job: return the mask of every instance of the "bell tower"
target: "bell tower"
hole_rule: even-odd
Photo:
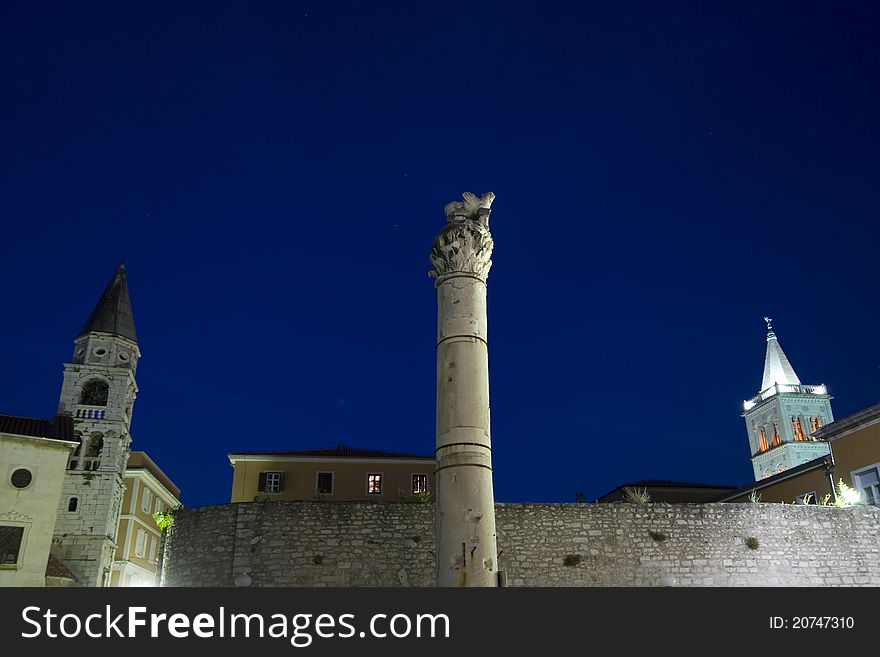
[[[129,430],[137,389],[135,373],[140,355],[132,313],[124,265],[120,264],[95,307],[76,337],[71,362],[65,364],[58,414],[74,417],[75,434],[81,443],[69,458],[56,524],[53,551],[77,576],[79,586],[104,586],[108,584],[116,547],[116,537],[124,488],[124,478],[131,440]]]
[[[772,318],[764,317],[767,327],[767,348],[760,393],[743,403],[743,415],[747,428],[755,480],[760,480],[828,454],[830,450],[827,443],[813,438],[813,432],[833,420],[829,394],[824,384],[812,385],[802,384],[785,354],[772,327]]]

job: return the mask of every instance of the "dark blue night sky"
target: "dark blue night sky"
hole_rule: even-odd
[[[73,339],[121,258],[125,258],[141,350],[132,447],[147,451],[180,486],[188,506],[227,501],[232,476],[226,452],[347,445],[431,453],[434,445],[436,299],[427,261],[432,238],[444,223],[443,206],[464,191],[497,193],[491,221],[496,247],[489,283],[490,361],[496,496],[501,501],[572,501],[579,490],[590,499],[623,482],[650,477],[745,485],[752,477],[741,403],[761,387],[766,313],[802,381],[828,384],[837,418],[878,402],[880,383],[876,304],[880,158],[880,9],[872,2],[722,3],[442,3],[268,3],[5,3],[0,4],[2,277],[0,413],[52,416]]]

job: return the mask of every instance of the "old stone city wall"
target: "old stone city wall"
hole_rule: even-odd
[[[499,563],[510,586],[880,586],[880,507],[833,508],[774,504],[524,504],[496,505]],[[262,586],[434,586],[435,572],[434,504],[293,502],[251,502],[178,510],[163,553],[163,585],[172,586]]]

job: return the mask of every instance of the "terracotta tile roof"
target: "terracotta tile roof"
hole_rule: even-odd
[[[350,447],[341,444],[336,447],[288,451],[231,452],[228,456],[283,456],[325,458],[362,458],[385,459],[415,459],[434,460],[436,456],[430,455],[396,452],[366,449]]]
[[[76,581],[75,575],[59,560],[55,557],[50,555],[47,564],[45,575],[48,577],[56,577],[70,579]]]
[[[73,418],[68,416],[57,416],[51,420],[0,414],[0,433],[4,433],[71,441],[75,441],[73,423]]]

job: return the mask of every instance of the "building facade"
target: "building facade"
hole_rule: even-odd
[[[69,456],[78,443],[73,438],[73,423],[69,417],[59,417],[52,421],[4,415],[0,415],[0,533],[0,586],[43,586],[46,581],[48,564],[56,522],[57,504],[65,479],[65,470]]]
[[[274,499],[280,500],[367,501],[398,501],[410,499],[426,499],[433,494],[436,463],[434,456],[362,449],[340,445],[334,448],[278,452],[254,452],[230,453],[228,457],[233,468],[231,502],[247,502]]]
[[[144,451],[131,451],[124,477],[125,489],[117,535],[117,547],[110,580],[110,586],[151,586],[155,584],[158,567],[158,556],[161,548],[162,534],[152,514],[175,509],[180,505],[180,490],[150,458]]]
[[[747,429],[754,476],[756,481],[781,473],[828,454],[828,444],[816,438],[815,432],[833,420],[829,394],[824,384],[810,385],[802,384],[782,349],[768,317],[767,347],[761,389],[757,395],[743,402],[743,415]]]

